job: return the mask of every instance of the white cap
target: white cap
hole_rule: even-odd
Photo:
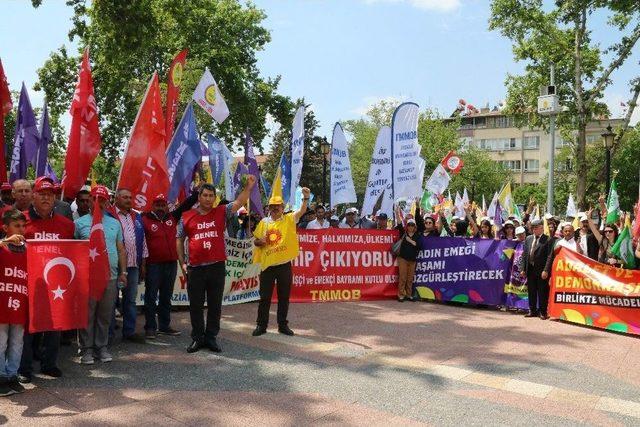
[[[407,220],[407,226],[408,224],[412,224],[416,225],[416,221],[412,218],[411,218]]]
[[[354,207],[351,207],[347,209],[345,213],[347,214],[351,213],[358,214],[358,209]]]
[[[543,216],[545,217],[543,218],[548,220],[553,218],[553,215],[549,213],[547,213]]]
[[[515,234],[522,234],[526,233],[526,231],[524,227],[520,226],[515,229]]]
[[[503,223],[503,227],[507,225],[512,225],[512,226],[514,225],[513,221],[509,220],[508,220]]]
[[[337,221],[339,221],[339,217],[336,215],[332,215],[330,218],[330,220]]]
[[[580,222],[585,221],[589,220],[588,219],[587,215],[584,213],[580,213],[579,216],[579,220]]]

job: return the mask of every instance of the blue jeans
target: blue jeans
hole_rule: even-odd
[[[122,291],[121,309],[123,316],[123,337],[128,337],[134,334],[136,330],[136,323],[137,313],[136,302],[139,277],[139,267],[128,267],[127,270],[128,275],[127,278],[127,286]]]
[[[17,376],[21,360],[23,345],[24,325],[4,324],[0,324],[0,379],[7,379]]]
[[[144,298],[145,306],[145,317],[146,319],[145,330],[155,332],[156,330],[167,331],[170,326],[171,303],[177,271],[177,263],[174,261],[162,263],[147,264],[147,269]]]

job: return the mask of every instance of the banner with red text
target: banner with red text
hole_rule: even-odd
[[[329,228],[322,230],[298,230],[300,252],[293,264],[293,282],[290,299],[291,302],[315,302],[371,300],[388,299],[397,297],[398,269],[396,261],[390,252],[390,247],[399,238],[396,230],[385,231],[356,229],[350,230]]]
[[[614,331],[640,335],[640,271],[615,268],[609,265],[602,264],[562,247],[554,262],[550,284],[549,316],[567,321]]]

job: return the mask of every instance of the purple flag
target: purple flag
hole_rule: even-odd
[[[45,168],[44,174],[43,175],[53,180],[54,183],[58,183],[60,182],[55,172],[48,161],[47,162]]]
[[[24,81],[23,83],[19,100],[13,149],[11,158],[10,175],[10,182],[20,179],[26,178],[28,166],[31,163],[37,149],[39,140],[39,134],[35,117]]]
[[[248,169],[248,173],[256,178],[256,185],[252,188],[250,196],[250,208],[251,212],[255,212],[259,217],[263,217],[263,209],[259,186],[260,178],[260,172],[253,149],[253,141],[248,129],[245,134],[245,148],[244,146],[245,153],[244,162]]]
[[[37,178],[46,174],[46,170],[48,163],[48,146],[52,139],[52,134],[50,126],[48,110],[46,103],[45,102],[43,109],[41,121],[40,125],[38,146],[33,161],[33,165],[35,168]]]
[[[499,201],[497,201],[496,204],[495,212],[493,220],[494,220],[494,224],[497,230],[499,231],[502,227],[503,222],[502,215],[503,210]]]
[[[243,175],[248,175],[249,172],[246,166],[242,162],[238,162],[233,178],[233,183],[234,195],[237,196],[242,187],[242,183],[241,180]]]
[[[186,108],[182,118],[174,133],[173,138],[166,151],[166,155],[169,179],[170,184],[167,197],[170,202],[176,201],[180,194],[180,190],[184,190],[185,195],[189,193],[189,187],[192,181],[194,172],[198,167],[202,157],[201,144],[198,135],[196,119],[191,102]]]

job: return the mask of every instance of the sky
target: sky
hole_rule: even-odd
[[[508,73],[521,74],[524,65],[513,62],[510,42],[499,34],[488,30],[490,0],[254,0],[255,4],[266,12],[265,27],[270,29],[272,40],[258,56],[258,67],[264,77],[281,76],[280,92],[293,98],[304,97],[320,121],[320,134],[330,137],[334,122],[362,117],[370,105],[382,99],[411,100],[423,107],[436,108],[442,115],[449,115],[461,98],[478,107],[497,104],[505,98],[505,78]],[[37,79],[36,71],[53,51],[63,44],[70,45],[67,37],[72,11],[60,0],[45,0],[40,8],[34,9],[28,0],[3,0],[2,9],[7,18],[0,27],[0,54],[11,88],[17,90],[23,80],[31,90]],[[622,69],[613,74],[613,83],[605,93],[605,99],[614,117],[624,114],[620,102],[629,98],[628,81],[638,72],[638,48]],[[604,18],[599,16],[594,38],[606,44],[615,34],[605,30]],[[30,90],[34,107],[43,105],[43,94]]]

